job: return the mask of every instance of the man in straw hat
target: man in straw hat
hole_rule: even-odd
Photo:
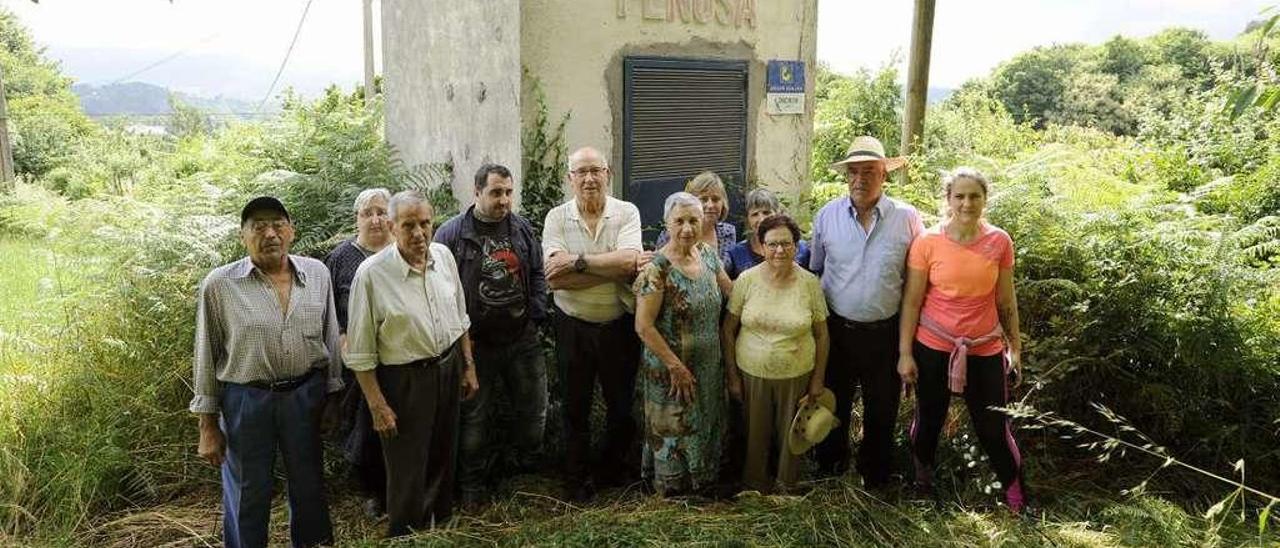
[[[863,407],[863,434],[856,465],[866,488],[879,489],[889,483],[894,429],[900,400],[901,380],[896,371],[898,315],[902,294],[906,257],[911,241],[925,230],[919,214],[912,206],[882,194],[887,173],[906,165],[903,157],[886,157],[882,143],[872,136],[855,137],[844,159],[830,166],[845,175],[849,194],[826,203],[814,218],[810,270],[819,274],[831,314],[828,319],[831,341],[830,361],[826,371],[826,385],[835,392],[837,417],[847,425],[855,387],[861,386]],[[850,463],[849,428],[838,428],[818,446],[816,455],[821,475],[843,475]]]

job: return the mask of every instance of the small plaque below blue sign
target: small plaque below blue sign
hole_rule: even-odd
[[[805,65],[804,61],[769,60],[767,66],[767,93],[805,93]]]

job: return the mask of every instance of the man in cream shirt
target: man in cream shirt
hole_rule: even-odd
[[[642,252],[640,215],[635,205],[609,196],[610,171],[601,152],[587,146],[570,154],[568,180],[575,198],[549,211],[544,224],[542,241],[548,286],[554,291],[554,321],[559,369],[565,392],[564,412],[567,443],[565,478],[566,496],[578,502],[589,498],[593,486],[609,486],[624,483],[632,471],[630,451],[637,427],[631,414],[640,347],[634,326],[634,296],[629,287]],[[605,446],[595,471],[589,475],[588,460],[590,437],[589,420],[594,386],[598,378],[607,408]]]
[[[399,536],[449,520],[452,510],[456,428],[459,420],[459,396],[470,398],[478,389],[464,295],[454,258],[445,245],[431,243],[433,214],[430,203],[419,192],[410,190],[394,194],[387,208],[396,242],[362,262],[351,285],[346,362],[353,371],[369,406],[374,428],[380,435],[386,468],[388,536]]]

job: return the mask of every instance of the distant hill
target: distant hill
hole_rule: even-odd
[[[934,87],[930,86],[927,91],[927,103],[932,104],[946,100],[949,96],[953,94],[956,90],[952,88]]]
[[[207,97],[172,91],[167,88],[138,81],[106,85],[76,84],[71,89],[79,97],[83,110],[91,116],[118,115],[166,115],[171,112],[169,97],[171,93],[184,103],[211,114],[243,114],[253,112],[258,105],[244,100],[222,96],[214,97]]]

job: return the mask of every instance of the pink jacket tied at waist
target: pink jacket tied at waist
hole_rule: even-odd
[[[967,380],[967,358],[970,348],[985,344],[1003,337],[1003,330],[999,322],[990,333],[975,339],[964,337],[957,337],[949,333],[937,322],[922,313],[919,320],[919,325],[936,335],[951,342],[952,346],[949,358],[948,374],[950,391],[956,394],[963,394]]]

